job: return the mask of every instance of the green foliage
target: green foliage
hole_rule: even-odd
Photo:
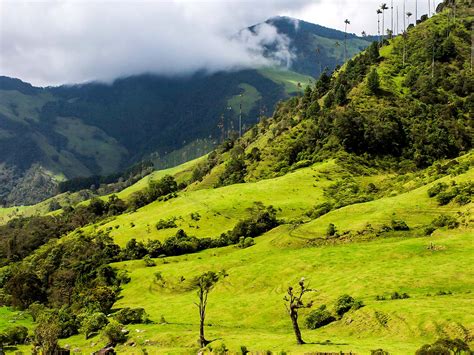
[[[244,249],[254,245],[255,243],[254,238],[250,237],[240,237],[238,245],[239,248]]]
[[[120,310],[113,315],[114,319],[120,323],[125,325],[130,324],[136,324],[145,323],[149,322],[147,314],[143,308],[128,308],[128,307]]]
[[[116,345],[122,343],[124,343],[127,339],[127,335],[125,331],[124,333],[124,328],[122,324],[113,319],[112,319],[107,326],[103,329],[102,334],[107,340],[109,344]]]
[[[367,87],[370,93],[375,94],[376,94],[379,92],[380,86],[380,81],[379,76],[376,69],[373,69],[370,73],[367,78]]]
[[[432,344],[426,344],[416,351],[416,355],[444,355],[457,354],[470,353],[471,351],[469,345],[464,341],[460,339],[451,339],[443,338],[438,340]]]
[[[341,317],[350,310],[352,309],[356,310],[364,306],[362,302],[355,299],[349,295],[345,294],[345,295],[340,296],[336,301],[334,309],[335,309],[336,314],[340,317]]]
[[[132,210],[136,210],[160,198],[163,198],[167,196],[171,196],[178,191],[178,185],[174,178],[169,175],[167,175],[157,181],[151,181],[146,189],[142,191],[138,191],[132,194],[130,200],[129,205]]]
[[[406,222],[402,220],[397,220],[393,219],[391,222],[391,228],[395,231],[406,231],[410,229]]]
[[[81,321],[81,325],[80,330],[84,335],[87,340],[92,334],[93,334],[101,330],[108,324],[108,320],[105,314],[100,312],[95,312],[91,313],[88,313],[81,315],[82,320]]]
[[[17,325],[18,326],[11,326],[7,328],[2,332],[0,332],[0,347],[2,344],[9,345],[13,345],[24,344],[27,339],[28,335],[28,330],[26,327]]]
[[[326,305],[321,305],[318,309],[311,311],[305,320],[305,324],[308,329],[316,329],[322,327],[335,321],[337,319],[326,309]]]
[[[145,255],[143,259],[144,262],[147,267],[151,267],[156,266],[156,264],[151,258],[149,255]]]
[[[176,221],[176,217],[171,217],[173,218],[165,219],[167,220],[163,219],[159,220],[156,224],[156,229],[158,230],[165,229],[176,228],[177,226]]]
[[[209,292],[215,285],[219,280],[219,274],[213,271],[209,271],[195,277],[192,281],[192,283],[193,287],[198,288],[200,291],[205,292]]]
[[[240,183],[244,182],[244,178],[246,173],[246,169],[247,167],[245,162],[244,149],[240,146],[237,145],[231,150],[230,155],[230,159],[226,162],[224,171],[219,178],[219,180],[215,186],[224,186],[232,184]]]
[[[454,229],[458,227],[459,226],[459,222],[452,216],[444,214],[443,214],[431,221],[431,225],[437,228],[447,227],[450,229]]]
[[[411,297],[406,293],[400,293],[395,291],[390,295],[390,299],[394,300],[401,299],[406,299]]]
[[[373,197],[368,195],[364,192],[356,181],[352,178],[346,178],[337,181],[326,188],[324,192],[326,197],[334,202],[330,204],[335,209],[343,207],[349,205],[357,203],[366,202],[374,199]],[[323,206],[322,211],[330,207],[328,206]]]
[[[326,237],[332,237],[336,235],[337,231],[337,230],[336,226],[332,223],[330,223],[327,228],[326,233]]]
[[[34,332],[35,340],[35,344],[41,348],[44,354],[54,354],[59,348],[58,339],[61,332],[61,328],[58,320],[55,315],[50,315],[46,314],[38,320],[37,325]]]
[[[466,182],[458,185],[454,185],[450,186],[444,183],[439,183],[435,185],[428,190],[428,197],[435,197],[439,205],[445,205],[453,201],[460,205],[465,205],[471,202],[472,198],[474,195],[474,182]]]
[[[307,216],[313,219],[319,218],[320,217],[328,213],[332,210],[333,207],[331,202],[324,202],[315,206],[309,211],[307,212]]]

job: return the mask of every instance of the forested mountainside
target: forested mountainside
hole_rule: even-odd
[[[473,82],[470,63],[470,34],[474,13],[467,1],[445,2],[437,15],[409,28],[405,35],[374,44],[330,76],[324,75],[299,95],[279,104],[272,117],[263,119],[239,139],[228,139],[207,156],[173,169],[157,171],[119,193],[73,205],[66,203],[53,214],[12,219],[0,228],[1,241],[0,296],[1,307],[0,338],[11,350],[25,350],[35,346],[49,352],[63,346],[89,353],[109,344],[121,353],[197,351],[214,352],[340,352],[412,354],[469,353],[473,344],[474,320],[471,313],[473,276],[470,269],[473,250],[474,166],[472,146]],[[296,343],[291,319],[281,300],[293,296],[292,290],[311,290],[299,303],[299,322],[306,344]],[[197,306],[204,282],[209,286],[207,317],[201,324]],[[200,324],[210,342],[198,342]]]
[[[293,19],[281,18],[268,21],[289,40],[292,57],[284,64],[291,64],[290,68],[271,68],[218,73],[210,75],[203,73],[175,78],[147,75],[118,79],[111,84],[94,83],[57,87],[37,88],[19,80],[4,77],[0,79],[0,201],[7,205],[36,203],[55,194],[58,181],[79,177],[115,174],[144,159],[151,160],[160,168],[178,164],[205,154],[231,132],[237,132],[241,99],[244,130],[258,121],[259,116],[271,114],[277,102],[294,94],[306,86],[312,79],[304,74],[320,75],[307,70],[319,63],[319,67],[327,67],[331,70],[344,61],[341,32],[301,22],[296,31]],[[348,53],[353,56],[370,43],[365,39],[348,34]],[[320,58],[314,58],[313,47],[320,46]],[[267,47],[267,55],[280,49]]]

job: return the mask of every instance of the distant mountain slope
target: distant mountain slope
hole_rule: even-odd
[[[288,17],[275,17],[264,22],[277,28],[278,32],[287,36],[290,40],[290,50],[294,56],[291,61],[290,69],[294,71],[314,77],[318,77],[326,68],[331,72],[335,69],[337,65],[341,65],[345,62],[344,53],[344,41],[347,40],[347,59],[351,58],[364,49],[376,38],[372,37],[360,37],[354,34],[350,33],[345,34],[344,32]],[[255,32],[260,25],[250,27],[251,31]],[[267,51],[272,52],[275,48],[268,46]]]
[[[0,197],[8,204],[30,204],[54,194],[55,180],[82,176],[112,174],[146,157],[151,157],[158,162],[174,151],[180,150],[181,154],[173,156],[171,163],[178,163],[204,154],[221,139],[222,132],[237,131],[239,104],[239,94],[243,92],[243,128],[255,123],[264,107],[270,112],[277,102],[301,89],[297,82],[307,83],[309,78],[292,72],[278,74],[279,70],[267,70],[261,73],[255,70],[245,70],[240,72],[218,73],[211,75],[199,74],[185,78],[170,78],[148,75],[119,79],[110,85],[98,83],[48,88],[36,88],[19,80],[1,77],[0,84],[0,179],[2,186]],[[224,114],[224,127],[218,126]],[[41,179],[29,178],[40,175]],[[28,187],[20,190],[19,185]]]
[[[295,28],[295,20],[287,18],[273,18],[266,22],[288,37],[293,56],[291,70],[284,68],[270,68],[210,74],[198,73],[189,77],[173,78],[151,75],[143,75],[118,79],[111,84],[94,83],[58,87],[36,88],[15,78],[0,77],[0,204],[31,204],[53,195],[58,181],[75,177],[115,173],[145,158],[154,160],[157,167],[162,168],[201,156],[231,132],[238,132],[238,119],[241,99],[244,130],[257,122],[262,114],[271,115],[277,102],[304,89],[311,78],[306,74],[319,75],[323,67],[331,70],[344,61],[343,41],[345,33],[300,21]],[[347,34],[348,53],[351,57],[370,43],[354,35]],[[277,49],[268,47],[267,54]],[[320,48],[317,59],[315,48]],[[255,25],[248,30],[255,31]]]

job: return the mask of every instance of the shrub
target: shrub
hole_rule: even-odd
[[[308,329],[316,329],[324,326],[336,320],[334,316],[326,309],[326,305],[321,305],[318,309],[314,310],[307,316],[305,320],[305,324]]]
[[[416,355],[449,355],[453,353],[455,354],[470,353],[471,351],[469,345],[461,339],[455,338],[457,339],[438,339],[435,343],[431,344],[426,344],[416,351]]]
[[[147,323],[148,321],[148,317],[144,309],[142,308],[128,308],[128,307],[122,309],[116,313],[115,312],[114,317],[119,323],[124,324],[134,324]]]
[[[111,320],[109,324],[103,329],[103,336],[107,338],[108,342],[109,343],[113,345],[119,344],[125,342],[127,338],[127,333],[124,329],[123,325],[118,322],[115,320]]]
[[[117,273],[116,277],[118,282],[122,285],[122,284],[126,284],[130,282],[131,280],[131,276],[130,278],[129,274],[127,270],[119,270]]]
[[[346,294],[341,296],[337,299],[335,306],[335,310],[336,314],[340,317],[350,310],[353,309],[358,309],[362,307],[363,307],[363,303],[360,301],[356,300],[352,297]]]
[[[156,263],[153,261],[149,255],[145,255],[145,257],[143,259],[144,262],[146,267],[151,267],[156,266]]]
[[[108,324],[108,320],[105,314],[100,312],[96,312],[91,314],[85,314],[81,322],[81,327],[80,329],[82,333],[84,333],[86,339],[90,338],[90,335],[104,328]]]
[[[50,315],[46,316],[41,317],[35,330],[35,343],[42,348],[43,354],[55,354],[59,347],[58,340],[61,330],[60,326],[56,317]]]
[[[393,292],[390,297],[392,300],[401,299],[406,299],[410,297],[407,293],[403,293],[401,294],[397,292]]]
[[[12,326],[14,327],[10,327],[6,328],[1,336],[3,339],[3,343],[10,345],[24,344],[27,338],[28,334],[28,330],[26,327],[22,326]]]
[[[436,228],[430,225],[430,226],[425,227],[424,232],[425,235],[428,236],[432,235],[432,234],[436,229]]]
[[[442,214],[431,222],[431,225],[437,228],[447,227],[450,229],[454,229],[458,227],[459,223],[454,217],[447,215]]]
[[[371,355],[390,355],[390,353],[382,349],[377,349],[375,350],[371,350]]]
[[[242,355],[245,355],[249,353],[248,349],[245,345],[241,345],[240,347],[240,351]]]
[[[402,220],[392,220],[391,222],[391,226],[394,231],[405,231],[409,230],[409,228],[407,224]]]
[[[440,193],[444,191],[448,188],[448,185],[444,183],[438,183],[436,184],[430,188],[429,188],[427,192],[429,197],[431,198],[436,196]]]
[[[171,218],[166,220],[164,219],[159,220],[156,224],[156,229],[158,230],[174,228],[177,228],[177,224],[175,223],[176,219],[176,217]]]
[[[328,213],[332,210],[332,204],[329,202],[324,202],[313,207],[307,214],[307,216],[311,218],[316,219]]]
[[[369,73],[367,81],[367,87],[370,93],[375,94],[379,91],[380,87],[380,81],[379,76],[376,69],[374,69]]]
[[[254,238],[250,237],[240,237],[240,238],[239,242],[238,247],[243,249],[254,245],[255,243]]]
[[[459,194],[459,190],[456,188],[455,188],[439,193],[436,197],[436,199],[439,205],[443,206],[449,203]]]
[[[190,214],[191,219],[194,221],[199,221],[201,219],[201,215],[197,212],[194,212]]]
[[[336,235],[337,231],[337,230],[336,226],[332,223],[330,223],[327,228],[326,233],[326,237],[331,237]]]

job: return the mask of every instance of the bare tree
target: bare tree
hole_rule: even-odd
[[[208,295],[215,285],[219,279],[219,275],[211,271],[209,271],[197,277],[193,281],[193,285],[198,288],[197,294],[199,298],[199,303],[195,303],[199,309],[200,323],[200,333],[199,342],[201,347],[204,347],[211,342],[205,339],[204,330],[204,324],[206,313],[206,308],[208,300]]]
[[[284,298],[286,308],[291,319],[293,328],[296,338],[298,344],[305,344],[302,338],[300,329],[298,323],[298,313],[299,309],[304,308],[311,308],[313,304],[313,301],[309,301],[308,303],[303,303],[303,296],[307,293],[316,291],[306,287],[304,277],[299,282],[299,289],[295,289],[291,286],[288,287],[287,294]]]

